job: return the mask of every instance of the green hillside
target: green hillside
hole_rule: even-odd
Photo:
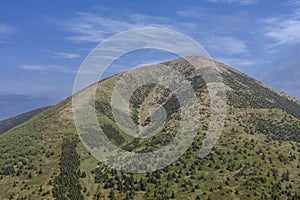
[[[215,62],[219,69],[226,85],[228,104],[228,111],[224,129],[216,145],[208,155],[202,159],[199,158],[199,150],[208,128],[209,120],[209,100],[207,87],[203,79],[192,66],[183,59],[179,59],[164,63],[180,72],[193,84],[193,88],[199,101],[202,115],[198,133],[192,144],[182,156],[169,166],[153,172],[134,174],[125,173],[110,168],[97,161],[84,147],[77,136],[72,113],[72,101],[71,97],[35,116],[17,127],[6,132],[0,136],[0,199],[91,199],[95,200],[102,199],[212,199],[300,199],[300,106],[296,99],[271,89],[257,81],[219,62]],[[130,99],[131,115],[134,121],[140,124],[149,124],[148,113],[149,106],[159,102],[166,110],[167,114],[167,121],[163,129],[153,137],[144,139],[136,139],[123,132],[117,125],[114,120],[110,103],[111,93],[116,82],[123,75],[119,74],[104,80],[98,83],[95,106],[100,124],[108,138],[115,144],[128,151],[135,152],[151,152],[169,143],[176,133],[180,117],[178,103],[171,91],[158,85],[147,85],[139,88]],[[88,88],[77,94],[78,98],[83,97]],[[206,59],[198,57],[199,61]]]
[[[0,134],[1,134],[18,125],[28,120],[38,114],[44,111],[50,107],[43,107],[45,108],[41,108],[31,111],[27,112],[5,120],[0,121]]]

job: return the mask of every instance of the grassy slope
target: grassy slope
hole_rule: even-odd
[[[251,107],[243,108],[236,103],[232,102],[224,131],[215,148],[208,156],[201,160],[198,159],[199,148],[205,132],[205,121],[200,126],[200,132],[194,143],[184,155],[171,166],[153,173],[132,175],[134,181],[130,182],[131,174],[123,174],[107,168],[96,161],[85,149],[81,143],[77,143],[77,151],[80,157],[80,171],[86,173],[86,178],[80,178],[84,199],[91,199],[97,194],[104,199],[109,199],[109,194],[113,188],[116,199],[123,199],[127,196],[130,199],[167,199],[172,196],[173,190],[176,199],[194,199],[198,196],[202,199],[259,199],[265,194],[269,199],[273,193],[284,199],[295,192],[300,190],[299,168],[300,160],[300,144],[295,141],[291,141],[291,137],[283,137],[281,141],[273,139],[275,135],[286,134],[299,136],[300,120],[296,117],[276,107],[272,108]],[[29,199],[53,199],[52,195],[53,183],[49,184],[49,180],[53,181],[59,172],[59,162],[61,151],[62,138],[76,135],[71,112],[71,101],[68,99],[58,105],[34,117],[28,121],[0,136],[0,195],[0,199],[7,199],[11,196],[15,199],[25,196]],[[109,102],[110,93],[117,76],[101,82],[102,91],[98,91],[97,98],[100,102]],[[296,134],[294,130],[284,131],[275,129],[263,134],[257,124],[260,119],[270,122],[264,129],[271,129],[273,124],[295,124]],[[98,113],[99,120],[104,124],[111,124],[114,128],[118,129],[111,119],[105,115]],[[13,167],[14,174],[4,175],[3,168]],[[289,173],[289,180],[282,180],[282,175],[287,169]],[[125,136],[126,140],[123,146],[129,145],[131,139]],[[147,186],[145,192],[140,186],[140,181]],[[116,185],[121,184],[123,189],[120,191]],[[21,174],[17,176],[18,169],[22,169]],[[115,186],[107,186],[114,181]],[[236,82],[232,87],[239,88]],[[136,147],[139,151],[144,145]],[[231,95],[238,95],[241,93],[235,93]]]
[[[1,134],[18,125],[19,125],[24,122],[29,120],[29,119],[42,112],[46,110],[51,107],[43,107],[45,108],[41,108],[28,112],[24,113],[8,119],[0,121],[0,134]]]
[[[50,197],[52,186],[48,184],[55,174],[59,173],[59,159],[61,152],[61,138],[65,135],[75,131],[70,126],[66,127],[65,125],[66,121],[59,120],[59,110],[65,106],[65,101],[57,106],[53,107],[42,113],[32,118],[28,121],[5,133],[0,138],[0,147],[1,155],[0,163],[2,175],[0,177],[0,199],[6,199],[12,196],[15,198],[26,196],[31,199],[39,199],[43,194],[48,192]],[[3,172],[6,168],[10,168],[13,167],[13,173],[10,171],[8,176]],[[39,191],[41,184],[43,189]]]

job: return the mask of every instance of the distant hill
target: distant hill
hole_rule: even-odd
[[[38,114],[39,114],[49,108],[51,107],[43,107],[45,108],[41,108],[30,111],[16,116],[5,120],[0,121],[0,134],[1,134],[18,125],[19,125],[24,122],[28,120]]]
[[[201,119],[199,123],[197,136],[184,154],[170,165],[162,169],[153,172],[136,174],[125,173],[111,168],[96,160],[84,147],[78,137],[74,123],[72,108],[72,98],[68,98],[16,127],[0,135],[0,199],[39,199],[76,200],[89,199],[93,200],[108,199],[162,200],[169,199],[203,199],[217,200],[228,199],[295,200],[300,199],[300,106],[298,101],[287,95],[274,90],[226,65],[213,61],[217,66],[222,76],[226,89],[228,111],[223,132],[212,151],[205,158],[199,159],[199,150],[206,135],[210,121],[209,96],[206,84],[195,68],[189,64],[186,60],[182,58],[164,63],[184,76],[192,85],[200,105]],[[152,152],[168,144],[175,135],[180,117],[178,102],[169,90],[159,85],[146,85],[136,90],[130,100],[131,116],[125,115],[117,108],[118,116],[125,120],[129,117],[141,125],[149,123],[148,113],[151,105],[160,104],[165,108],[167,115],[167,120],[162,130],[152,137],[140,139],[132,137],[121,130],[115,120],[111,106],[111,97],[115,84],[124,74],[118,74],[93,85],[76,94],[77,101],[83,99],[92,87],[97,87],[95,107],[98,119],[108,139],[126,151],[135,152]],[[199,57],[190,57],[200,65],[209,59]],[[93,127],[86,127],[87,133],[93,133]],[[97,138],[89,141],[92,145]]]

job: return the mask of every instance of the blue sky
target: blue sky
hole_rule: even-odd
[[[155,0],[132,1],[114,0],[59,1],[33,0],[21,1],[11,0],[1,4],[0,11],[0,120],[36,108],[54,104],[71,95],[76,71],[90,51],[103,40],[119,32],[139,27],[152,26],[166,27],[183,33],[193,38],[207,50],[212,58],[223,62],[279,90],[300,98],[300,65],[300,1],[234,0],[192,0],[188,1],[170,0],[159,1]],[[149,56],[142,61],[133,63],[154,62],[162,59],[172,58],[166,54],[164,57]],[[138,58],[138,53],[134,56],[128,56],[128,58]]]

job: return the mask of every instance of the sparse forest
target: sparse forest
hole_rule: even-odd
[[[38,115],[26,122],[0,136],[0,199],[55,199],[62,200],[67,199],[74,200],[89,199],[93,200],[112,199],[121,200],[138,199],[160,200],[171,199],[250,199],[271,200],[282,199],[295,200],[300,199],[300,105],[292,100],[263,86],[258,82],[219,63],[225,83],[228,87],[228,111],[224,129],[216,145],[208,155],[202,159],[199,158],[199,150],[208,128],[210,112],[206,85],[191,66],[187,66],[183,60],[166,63],[175,68],[187,77],[192,83],[200,103],[201,121],[200,119],[197,136],[184,154],[169,166],[153,172],[134,174],[125,173],[108,167],[95,159],[85,148],[77,136],[71,109],[72,103],[70,98]],[[168,144],[177,132],[180,116],[180,106],[175,96],[167,89],[153,85],[149,85],[138,89],[130,100],[131,116],[121,113],[117,116],[124,119],[130,117],[136,122],[146,126],[150,122],[148,117],[147,108],[156,103],[161,104],[167,111],[167,121],[161,131],[153,137],[144,139],[133,138],[122,131],[116,124],[113,118],[110,97],[114,84],[118,80],[119,74],[99,82],[95,105],[99,122],[105,134],[112,142],[125,150],[133,152],[150,152]],[[98,147],[94,139],[88,143],[93,147]],[[87,126],[86,131],[93,134],[94,129]]]

